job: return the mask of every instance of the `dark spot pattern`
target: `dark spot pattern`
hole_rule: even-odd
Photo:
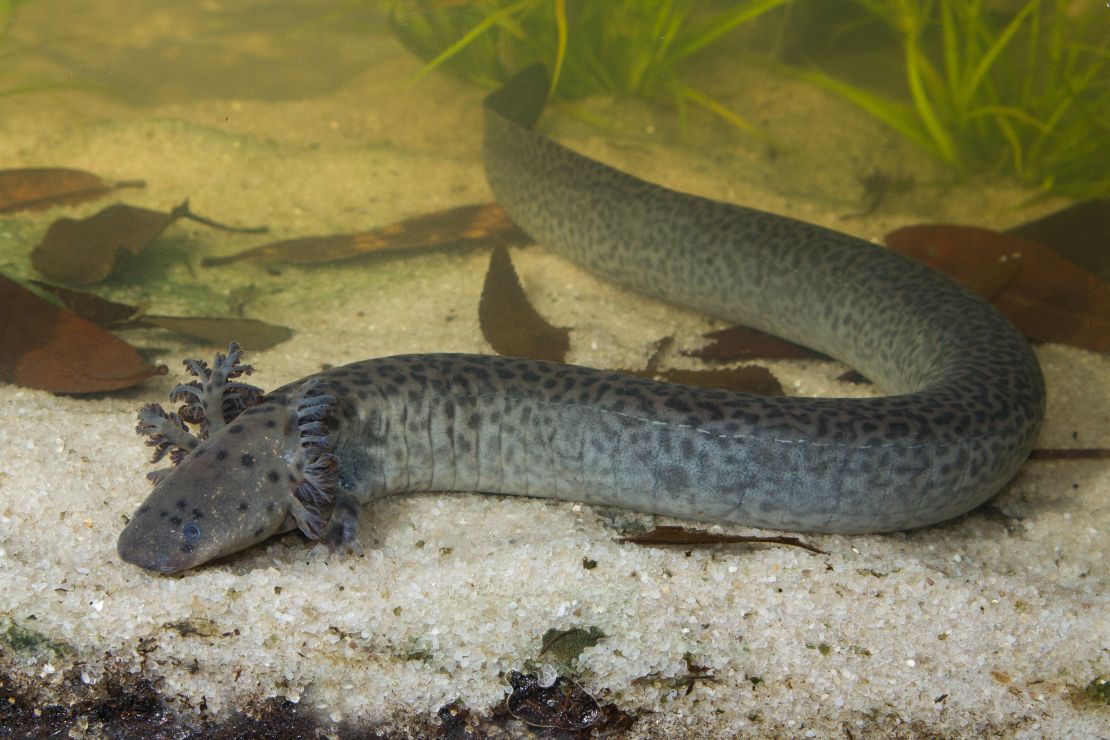
[[[343,495],[361,503],[403,491],[480,491],[566,499],[688,518],[792,530],[852,533],[889,531],[927,525],[959,515],[988,499],[1012,477],[1029,453],[1044,416],[1044,379],[1027,341],[987,302],[923,265],[853,237],[800,221],[669,190],[576,154],[527,128],[536,114],[499,103],[515,94],[512,82],[487,102],[484,153],[487,178],[500,205],[541,245],[609,280],[642,293],[799,342],[847,362],[892,395],[864,399],[774,398],[669,384],[594,369],[511,358],[456,354],[407,355],[353,363],[319,373],[336,402],[326,421]],[[275,390],[227,429],[259,430],[255,414],[264,414],[266,428],[292,433],[289,405],[303,379]],[[237,452],[242,467],[255,464],[251,452]],[[275,484],[281,475],[267,467],[266,478]]]
[[[341,370],[353,408],[338,412],[334,421],[341,479],[360,500],[405,490],[472,490],[567,498],[680,516],[790,529],[844,532],[884,531],[924,525],[958,515],[990,497],[1013,475],[1030,450],[1044,413],[1043,378],[1028,344],[992,306],[934,271],[856,238],[803,222],[661,188],[576,154],[527,128],[538,112],[500,103],[517,95],[512,81],[487,103],[485,147],[486,173],[499,204],[543,246],[629,288],[792,339],[846,361],[894,395],[867,399],[770,398],[666,384],[596,370],[507,358],[460,355],[415,355],[354,363]],[[345,465],[343,450],[358,449],[358,464]]]

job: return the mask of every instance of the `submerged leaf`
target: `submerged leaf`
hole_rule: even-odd
[[[74,314],[47,301],[6,277],[0,276],[0,314],[5,318],[0,324],[0,378],[13,384],[60,393],[88,393],[115,390],[135,385],[156,374],[164,373],[166,368],[152,366],[144,362],[135,349],[122,340]]]
[[[53,223],[31,255],[32,263],[39,272],[52,279],[71,284],[85,285],[101,281],[111,273],[121,252],[134,255],[141,251],[175,219],[177,215],[117,203],[83,219],[62,218]]]
[[[40,210],[56,205],[73,204],[97,198],[119,188],[130,187],[144,187],[145,183],[140,180],[109,183],[92,173],[80,170],[64,168],[21,168],[0,170],[0,214],[28,210]]]
[[[229,256],[205,258],[201,263],[207,267],[238,261],[261,263],[315,264],[340,261],[373,255],[384,256],[402,253],[413,255],[449,248],[527,243],[531,239],[514,224],[497,204],[479,204],[457,207],[409,218],[366,232],[301,238],[270,243]]]
[[[1036,341],[1058,342],[1100,352],[1110,352],[1110,285],[1034,241],[982,228],[939,224],[921,224],[898,229],[885,237],[891,248],[945,272],[960,282],[986,295],[1028,337]]]
[[[54,296],[61,301],[64,307],[86,320],[106,329],[125,325],[142,311],[137,307],[109,300],[88,292],[63,287],[31,279],[30,283]]]
[[[144,315],[135,320],[134,326],[156,327],[187,335],[212,344],[225,345],[237,340],[242,347],[255,351],[269,348],[287,340],[293,336],[293,331],[288,327],[270,324],[261,320],[236,317],[178,317],[155,315]]]
[[[178,218],[186,218],[220,230],[250,233],[265,231],[266,227],[237,228],[221,224],[191,212],[187,200],[167,213],[123,204],[115,204],[83,219],[61,218],[51,224],[41,243],[31,252],[32,263],[38,271],[52,279],[71,284],[85,285],[101,281],[113,271],[121,255],[136,255],[144,249]]]
[[[569,348],[569,330],[552,326],[534,309],[523,290],[505,246],[496,246],[492,253],[479,305],[479,319],[483,335],[496,352],[504,356],[521,357],[562,363]]]
[[[759,358],[764,359],[830,359],[826,356],[802,346],[752,328],[741,326],[736,326],[707,333],[703,336],[711,342],[700,349],[682,352],[684,355],[708,361],[726,362]]]
[[[1096,199],[1078,203],[1043,217],[1007,230],[1009,234],[1036,242],[1048,247],[1082,268],[1097,276],[1104,281],[1110,281],[1110,199]]]
[[[779,382],[767,368],[760,366],[703,370],[675,369],[659,369],[663,357],[673,344],[673,337],[668,336],[654,342],[654,349],[643,370],[620,370],[626,374],[654,380],[658,379],[673,383],[773,396],[783,396],[784,392]]]
[[[256,319],[236,317],[178,317],[148,314],[144,314],[141,308],[111,301],[89,293],[35,281],[30,281],[35,285],[55,295],[67,308],[83,318],[105,329],[150,328],[160,328],[186,335],[214,344],[225,345],[244,337],[239,344],[248,349],[255,350],[266,349],[292,337],[292,330],[283,326],[270,324]]]

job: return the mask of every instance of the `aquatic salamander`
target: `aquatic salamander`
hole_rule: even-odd
[[[574,153],[531,130],[544,105],[548,78],[540,67],[525,70],[486,100],[484,157],[487,178],[499,203],[539,243],[609,279],[643,293],[786,337],[842,359],[893,394],[867,399],[773,398],[661,383],[594,369],[494,356],[435,354],[388,357],[339,366],[265,394],[240,380],[248,371],[235,344],[213,364],[186,362],[197,379],[172,391],[171,400],[185,402],[176,414],[151,404],[141,411],[138,431],[149,435],[156,459],[168,454],[173,467],[151,475],[155,488],[118,538],[121,559],[153,571],[178,572],[293,528],[342,550],[356,550],[360,506],[382,496],[409,491],[474,491],[567,499],[695,519],[794,530],[851,533],[890,531],[927,525],[964,513],[999,491],[1025,460],[1042,421],[1045,399],[1041,370],[1026,340],[991,305],[935,271],[864,241],[801,221],[668,190]]]

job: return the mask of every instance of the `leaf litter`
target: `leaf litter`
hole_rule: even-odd
[[[39,245],[32,251],[31,260],[34,267],[43,275],[53,280],[76,285],[86,285],[102,281],[113,272],[121,258],[137,255],[149,246],[166,228],[179,219],[184,218],[221,230],[243,233],[259,233],[267,227],[234,227],[221,224],[193,213],[187,200],[167,213],[125,204],[109,206],[86,218],[76,219],[64,217],[51,224]]]
[[[42,210],[54,206],[75,204],[95,199],[121,188],[145,188],[145,180],[130,180],[109,182],[90,172],[68,168],[17,168],[0,170],[0,214]]]
[[[16,385],[59,393],[77,394],[112,391],[137,385],[153,375],[166,373],[165,367],[147,364],[131,345],[71,312],[44,299],[9,278],[0,275],[0,315],[20,318],[0,322],[0,379]]]

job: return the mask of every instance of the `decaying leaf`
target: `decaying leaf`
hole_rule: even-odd
[[[0,336],[0,379],[17,385],[60,393],[89,393],[116,390],[138,384],[155,374],[165,373],[165,368],[152,366],[143,361],[135,349],[122,340],[63,308],[58,307],[4,276],[0,276]]]
[[[177,217],[172,214],[117,203],[83,219],[62,218],[51,224],[42,241],[33,251],[31,257],[32,263],[39,272],[51,279],[67,283],[84,285],[99,282],[109,275],[115,266],[119,252],[137,254],[162,232]]]
[[[533,307],[522,288],[506,248],[498,246],[492,252],[479,307],[480,326],[487,341],[500,355],[563,362],[569,347],[569,330],[550,325]],[[753,366],[736,368],[704,370],[658,369],[660,356],[673,341],[666,337],[657,342],[655,351],[644,370],[621,369],[625,374],[682,384],[718,388],[764,395],[784,395],[781,385],[767,368]]]
[[[254,351],[266,349],[289,339],[293,336],[293,331],[288,327],[270,324],[261,320],[237,317],[177,317],[154,315],[144,315],[135,320],[135,326],[154,327],[165,329],[196,338],[212,344],[225,345],[235,340],[246,349]]]
[[[91,293],[39,281],[31,280],[31,284],[40,289],[51,294],[61,302],[65,308],[73,312],[82,318],[104,329],[124,326],[142,312],[138,307],[109,300]]]
[[[1042,244],[1104,281],[1110,282],[1110,199],[1097,199],[1078,203],[1043,217],[1006,230],[1009,234]]]
[[[653,342],[653,350],[647,361],[645,368],[641,370],[624,369],[619,371],[625,374],[656,380],[660,380],[680,384],[721,389],[772,396],[784,396],[782,386],[766,367],[752,366],[703,370],[675,369],[661,369],[661,364],[664,356],[674,343],[674,337],[666,336]]]
[[[270,324],[259,320],[239,317],[176,317],[143,313],[141,308],[111,301],[85,292],[31,280],[34,285],[53,294],[71,311],[102,328],[116,330],[145,327],[161,328],[196,338],[211,344],[224,345],[236,340],[245,348],[253,350],[266,349],[292,337],[292,330],[283,326]]]
[[[496,352],[502,355],[558,362],[563,361],[569,348],[569,330],[550,325],[532,306],[521,286],[505,246],[496,246],[492,252],[479,306],[479,319],[483,335]]]
[[[61,218],[51,224],[42,241],[31,253],[32,264],[39,272],[51,279],[71,284],[85,285],[101,281],[113,271],[121,255],[135,255],[142,251],[170,225],[179,218],[186,218],[219,229],[239,232],[258,233],[259,228],[240,228],[223,225],[192,213],[187,200],[167,213],[123,204],[115,204],[83,219]]]
[[[259,246],[230,256],[205,258],[201,263],[208,267],[239,261],[263,264],[269,263],[306,264],[328,263],[369,256],[414,255],[451,248],[530,243],[531,239],[513,223],[498,204],[478,204],[451,208],[402,220],[367,232],[292,239]]]
[[[751,328],[740,326],[737,326],[706,333],[703,338],[710,340],[709,344],[699,349],[682,352],[686,355],[708,361],[727,362],[752,359],[815,359],[828,360],[828,357],[805,347]]]
[[[554,728],[565,731],[580,731],[595,726],[602,717],[599,705],[593,697],[574,681],[561,676],[549,687],[540,686],[537,676],[510,671],[507,677],[513,689],[512,693],[506,700],[506,707],[512,716],[534,727]]]
[[[20,168],[0,170],[0,213],[40,210],[57,205],[73,204],[101,197],[114,190],[127,187],[145,187],[145,181],[138,180],[109,183],[92,173],[80,170],[64,168]]]
[[[1036,341],[1059,342],[1099,352],[1110,352],[1110,286],[1042,245],[1025,239],[981,228],[938,224],[923,224],[898,229],[885,237],[890,247],[943,271],[962,283],[986,295],[1028,337]]]
[[[711,533],[703,530],[691,529],[679,526],[658,526],[647,532],[618,538],[618,542],[655,546],[676,545],[685,547],[727,544],[777,544],[798,547],[817,554],[829,554],[824,551],[807,544],[798,538],[787,536],[750,536],[730,535]]]

